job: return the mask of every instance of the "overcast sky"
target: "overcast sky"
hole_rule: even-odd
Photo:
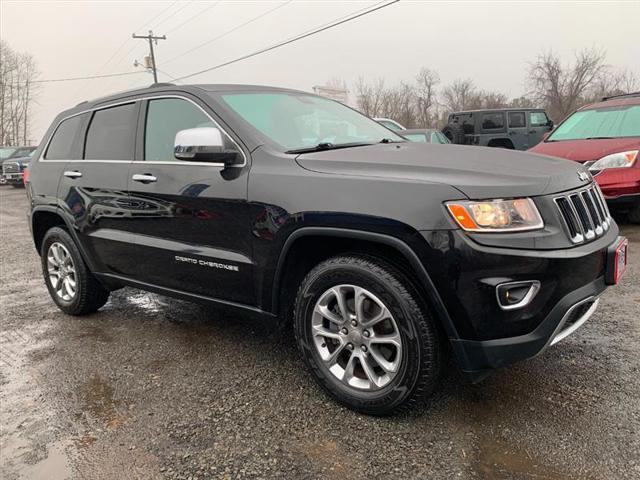
[[[637,38],[640,0],[625,2],[516,2],[436,2],[403,0],[398,3],[338,27],[254,58],[190,79],[188,83],[247,83],[284,86],[306,90],[333,77],[343,77],[351,89],[359,76],[367,78],[384,77],[389,84],[411,79],[422,66],[437,70],[444,85],[458,78],[472,78],[479,88],[501,91],[511,97],[524,93],[527,65],[540,52],[551,49],[568,61],[578,49],[595,46],[607,50],[607,62],[616,68],[629,68],[640,73],[640,42]],[[167,34],[167,39],[157,44],[157,62],[160,69],[175,78],[246,54],[380,2],[375,0],[359,1],[179,1],[24,1],[0,0],[1,36],[12,48],[33,54],[41,72],[40,79],[50,79],[132,71],[134,59],[141,60],[149,48],[144,41],[131,39],[131,33],[145,34],[151,26],[157,35]],[[42,84],[33,115],[32,137],[38,142],[56,113],[83,100],[152,83],[151,75],[142,74],[119,78]],[[249,20],[282,4],[281,8],[199,49],[181,56],[183,52],[223,34]],[[168,81],[166,74],[160,74],[160,81]]]

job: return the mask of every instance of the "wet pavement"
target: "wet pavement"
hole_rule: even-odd
[[[107,305],[91,317],[75,318],[60,313],[49,298],[25,220],[26,199],[23,190],[0,186],[0,315],[0,479],[82,479],[327,478],[640,479],[640,259],[640,226],[622,227],[631,242],[630,267],[620,286],[604,293],[598,311],[578,332],[536,358],[499,371],[479,385],[470,385],[451,365],[439,392],[422,408],[400,416],[380,418],[362,416],[335,404],[317,387],[301,363],[290,335],[279,333],[274,323],[233,316],[224,312],[131,289],[116,291]]]

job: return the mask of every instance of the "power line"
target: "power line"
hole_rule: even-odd
[[[175,15],[183,10],[189,6],[195,1],[193,0],[189,0],[182,5],[176,10],[165,18],[159,22],[152,27],[157,29],[157,28],[164,23],[169,20],[175,17]]]
[[[293,0],[289,0],[285,2],[241,24],[236,26],[220,35],[213,38],[188,50],[165,61],[164,64],[169,63],[179,58],[214,42],[236,31],[241,28],[262,18],[281,8],[290,3]]]
[[[136,35],[135,33],[131,36],[135,39],[143,39],[147,40],[149,44],[151,65],[151,69],[153,73],[154,83],[158,83],[157,74],[155,55],[153,45],[157,44],[157,40],[166,40],[166,36],[154,36],[152,30],[149,30],[149,35]]]
[[[169,5],[169,6],[162,10],[150,20],[146,22],[140,27],[133,31],[137,31],[141,30],[145,27],[150,24],[176,4],[180,0],[176,0]],[[103,69],[116,55],[132,38],[127,37],[124,41],[118,48],[110,58],[98,69],[97,73]],[[133,49],[138,45],[134,44]]]
[[[173,28],[167,31],[165,34],[167,34],[171,33],[180,28],[196,17],[201,15],[213,8],[217,6],[220,2],[221,1],[217,1],[212,4],[207,6],[206,8],[199,12],[193,15],[186,20],[181,23]]]
[[[319,27],[311,31],[307,32],[254,52],[243,56],[205,69],[191,74],[176,78],[175,81],[180,81],[189,78],[233,64],[238,62],[270,51],[311,36],[356,19],[396,3],[400,0],[393,0],[387,3],[373,7],[361,13],[354,14],[345,19],[334,22],[324,26]]]
[[[146,22],[140,27],[133,31],[138,31],[148,26],[150,28],[155,28],[169,18],[171,18],[176,13],[182,10],[186,6],[184,5],[179,8],[169,16],[165,18],[159,22],[155,23],[154,22],[175,5],[180,2],[179,0],[175,0],[156,15],[150,20]],[[119,56],[115,64],[118,65],[131,53],[140,45],[135,42],[123,55]],[[130,36],[125,42],[130,40]],[[187,6],[188,4],[191,2],[187,2]]]

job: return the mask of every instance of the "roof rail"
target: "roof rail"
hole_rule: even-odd
[[[149,88],[158,87],[175,86],[175,84],[171,83],[160,82],[158,83],[151,84]]]
[[[602,97],[601,101],[604,101],[615,98],[628,97],[640,96],[640,91],[636,92],[634,92],[621,94],[613,95]]]

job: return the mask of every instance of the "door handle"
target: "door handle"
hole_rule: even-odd
[[[82,177],[82,173],[78,171],[65,171],[63,176],[73,179],[77,178]]]
[[[132,176],[132,180],[137,182],[146,183],[152,183],[157,181],[157,177],[154,176],[150,174],[135,174]]]

